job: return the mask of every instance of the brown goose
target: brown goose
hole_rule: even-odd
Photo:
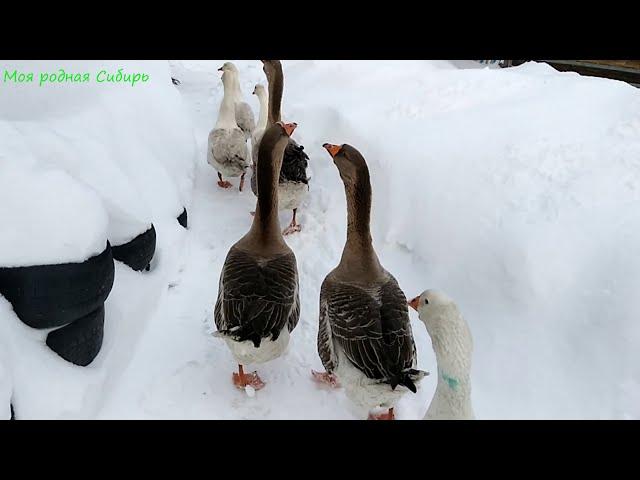
[[[233,374],[233,383],[239,388],[253,387],[256,391],[265,385],[256,372],[247,375],[242,368],[247,364],[264,363],[280,356],[287,347],[290,333],[298,323],[300,310],[297,265],[295,256],[282,237],[278,216],[278,203],[277,186],[284,151],[296,124],[285,124],[278,122],[268,127],[259,147],[258,178],[259,195],[252,225],[248,233],[229,249],[220,278],[218,296],[214,313],[215,324],[218,330],[214,335],[225,340],[239,366],[239,372]]]
[[[284,153],[284,157],[279,179],[278,192],[280,209],[293,211],[292,221],[282,234],[287,235],[300,231],[302,226],[296,222],[297,210],[304,199],[309,190],[307,173],[308,157],[304,151],[304,147],[297,144],[294,140],[290,139]],[[268,80],[268,102],[269,106],[268,113],[268,126],[281,120],[281,109],[284,81],[282,66],[280,60],[262,60],[263,68]],[[255,172],[251,179],[252,192],[257,195],[257,186]]]
[[[394,277],[382,267],[373,247],[370,231],[371,189],[368,166],[362,155],[353,146],[324,144],[337,167],[345,187],[348,217],[346,242],[340,263],[325,279],[321,288],[318,351],[326,372],[312,372],[315,379],[335,386],[340,382],[351,400],[369,412],[369,419],[394,419],[393,407],[401,396],[409,391],[416,392],[416,385],[427,373],[416,370],[416,351],[408,314],[407,300]],[[389,410],[381,415],[371,414],[373,410],[380,407]]]

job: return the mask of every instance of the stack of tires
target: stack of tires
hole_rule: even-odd
[[[105,251],[83,262],[21,267],[0,267],[0,293],[11,303],[18,318],[30,327],[38,329],[53,329],[48,333],[46,342],[49,347],[64,359],[76,365],[85,366],[92,362],[101,349],[104,329],[104,303],[112,288],[114,280],[114,265],[111,247],[108,242]]]
[[[12,383],[8,368],[7,369],[8,362],[5,356],[6,347],[2,343],[4,339],[0,339],[0,421],[3,420],[14,419],[15,415],[11,404],[12,390]]]
[[[104,304],[112,289],[115,271],[112,249],[108,241],[109,216],[100,199],[92,189],[76,180],[64,171],[16,161],[0,164],[0,216],[7,227],[0,239],[0,295],[10,304],[17,318],[28,326],[45,332],[47,346],[65,360],[79,366],[88,366],[101,350],[104,331],[105,311]],[[11,401],[11,396],[3,401],[0,410],[20,415],[20,406]]]
[[[156,246],[156,230],[152,224],[149,229],[135,237],[134,239],[124,244],[112,247],[113,258],[124,263],[134,270],[139,271],[150,269],[150,263],[154,255]]]
[[[105,303],[113,287],[115,274],[114,257],[136,270],[147,270],[155,252],[156,236],[154,225],[149,229],[123,245],[112,248],[108,241],[104,251],[82,262],[16,267],[0,267],[0,294],[11,304],[16,315],[25,324],[36,329],[49,330],[45,344],[66,361],[79,366],[89,366],[101,350],[104,335]],[[9,406],[11,419],[15,419],[15,410],[12,402]]]

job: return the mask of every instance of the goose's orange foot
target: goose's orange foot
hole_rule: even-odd
[[[333,374],[326,372],[319,372],[312,370],[312,376],[315,381],[319,383],[327,384],[332,388],[339,388],[340,386],[337,377]]]
[[[283,236],[285,236],[298,232],[300,232],[302,227],[300,224],[296,224],[292,223],[282,232]]]
[[[387,413],[383,413],[377,414],[369,413],[368,419],[371,420],[395,420],[394,412],[394,408],[390,408]]]
[[[230,182],[226,181],[219,180],[217,183],[219,187],[226,189],[227,189],[233,186]]]
[[[302,227],[299,223],[298,225],[296,219],[297,212],[297,208],[293,210],[293,215],[292,220],[289,225],[282,233],[285,236],[289,235],[296,232],[300,232]]]
[[[257,372],[247,374],[243,372],[238,373],[234,372],[233,375],[233,383],[238,389],[244,390],[247,386],[251,386],[256,391],[261,389],[265,387],[265,384],[258,375]]]

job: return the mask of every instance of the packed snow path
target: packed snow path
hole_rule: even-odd
[[[213,337],[213,310],[221,267],[229,247],[248,230],[255,201],[251,191],[219,190],[214,170],[206,164],[206,138],[216,119],[222,89],[217,70],[223,61],[174,63],[180,90],[193,116],[200,155],[189,217],[189,231],[180,236],[160,234],[159,269],[146,278],[136,278],[136,287],[166,279],[159,301],[136,310],[142,317],[121,319],[119,342],[130,342],[127,358],[118,358],[120,369],[112,366],[98,410],[98,418],[343,419],[363,418],[340,391],[330,391],[311,382],[310,371],[321,367],[316,350],[319,287],[325,275],[338,263],[345,236],[345,205],[343,188],[333,163],[321,146],[323,142],[350,143],[363,151],[373,173],[373,240],[383,265],[396,276],[407,297],[429,288],[442,288],[459,303],[474,335],[472,397],[477,418],[639,418],[640,374],[637,293],[640,235],[637,207],[640,197],[640,94],[626,84],[554,72],[550,67],[534,64],[506,70],[460,70],[441,62],[286,62],[283,119],[300,124],[293,137],[310,153],[311,194],[299,213],[303,231],[287,239],[299,262],[302,315],[286,356],[257,368],[268,386],[251,397],[231,386],[231,373],[237,367],[223,342]],[[431,372],[417,395],[407,394],[397,409],[398,419],[421,419],[435,390],[435,360],[426,330],[411,313],[420,367]],[[256,82],[266,83],[259,61],[238,63],[245,97],[257,109],[257,101],[250,94]],[[113,304],[123,305],[125,285],[114,289]],[[139,325],[134,333],[121,328],[124,321]],[[281,225],[288,224],[290,212],[281,212]],[[130,275],[119,267],[120,278]]]

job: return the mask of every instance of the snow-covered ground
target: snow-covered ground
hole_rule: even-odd
[[[267,386],[252,398],[234,388],[229,380],[235,365],[223,342],[212,337],[212,314],[220,270],[229,247],[249,228],[255,200],[251,191],[219,190],[215,173],[206,163],[207,134],[214,124],[223,92],[217,69],[224,61],[171,61],[171,72],[182,84],[145,93],[144,101],[158,108],[134,118],[142,125],[152,116],[170,127],[137,136],[139,145],[153,145],[147,160],[119,168],[127,179],[141,178],[134,174],[162,163],[174,182],[167,196],[179,196],[189,207],[189,231],[183,231],[157,208],[163,191],[144,190],[141,181],[130,180],[153,211],[150,215],[158,231],[158,251],[151,273],[139,274],[118,263],[114,289],[108,300],[104,349],[89,368],[72,367],[43,346],[44,333],[29,329],[16,319],[6,301],[0,300],[0,419],[5,408],[4,397],[13,396],[18,418],[265,418],[344,419],[361,418],[341,391],[329,391],[312,383],[309,370],[321,368],[316,349],[319,287],[325,275],[338,262],[345,237],[345,198],[336,168],[321,146],[324,142],[353,144],[368,158],[374,190],[372,224],[375,245],[383,265],[395,275],[408,298],[435,286],[457,300],[474,334],[473,403],[478,418],[640,418],[640,328],[634,288],[640,283],[640,216],[636,212],[640,194],[640,91],[624,83],[557,72],[547,65],[533,63],[510,69],[482,68],[470,64],[436,61],[284,61],[285,81],[283,117],[300,125],[293,136],[310,154],[311,193],[299,216],[303,231],[287,239],[299,262],[302,314],[287,355],[258,369]],[[406,395],[396,412],[399,419],[422,418],[435,389],[435,360],[426,330],[411,312],[420,368],[433,372],[417,395]],[[197,161],[193,178],[184,167],[187,134],[172,134],[169,106],[183,109],[196,131]],[[257,99],[250,95],[256,82],[265,83],[260,61],[239,61],[244,96],[258,111]],[[125,109],[108,117],[115,122],[134,113]],[[114,143],[130,133],[114,130]],[[181,94],[185,106],[175,102],[174,89]],[[289,222],[289,212],[281,212],[281,224]]]

